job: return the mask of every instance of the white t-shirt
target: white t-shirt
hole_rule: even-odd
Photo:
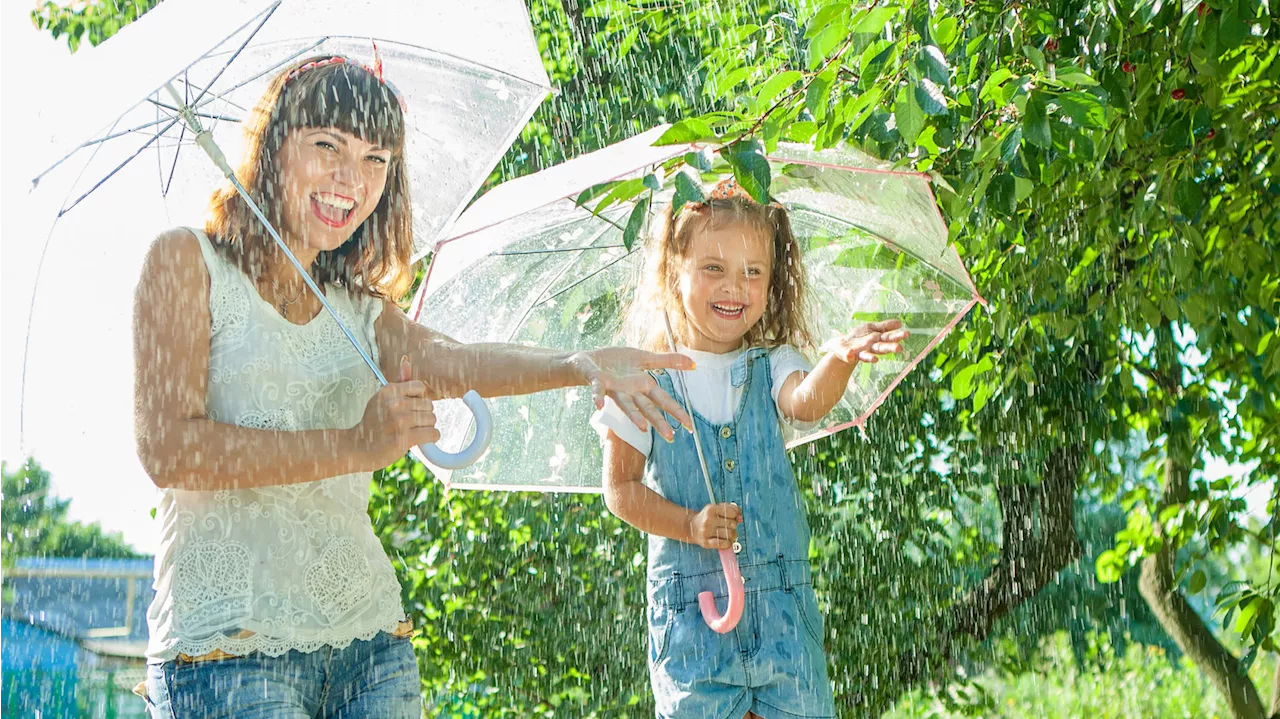
[[[735,361],[747,350],[746,346],[738,350],[722,354],[692,350],[682,345],[677,350],[695,361],[697,368],[684,374],[693,409],[705,419],[716,424],[732,423],[745,386],[733,387],[730,371]],[[603,439],[609,429],[647,458],[652,448],[652,434],[638,429],[628,416],[610,399],[606,399],[605,407],[594,414],[591,423]],[[770,350],[769,355],[773,385],[771,394],[776,405],[783,383],[795,372],[808,373],[812,368],[810,362],[792,346],[782,345]],[[779,411],[780,422],[784,429],[804,430],[813,427],[817,423],[789,422],[783,419]],[[681,385],[676,381],[675,388],[678,394]],[[684,406],[682,398],[677,396],[675,400]]]

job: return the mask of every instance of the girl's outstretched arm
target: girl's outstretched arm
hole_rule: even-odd
[[[856,364],[860,362],[876,363],[880,355],[897,353],[903,349],[901,343],[909,336],[899,320],[886,321],[862,325],[838,341],[811,372],[806,375],[799,372],[793,373],[784,383],[778,397],[778,408],[789,421],[814,422],[821,420],[835,405],[843,394]]]
[[[728,549],[737,538],[737,525],[743,520],[740,508],[731,503],[710,504],[697,512],[673,503],[642,483],[646,457],[609,430],[604,443],[604,499],[610,511],[627,523],[644,532],[698,545],[710,549]]]

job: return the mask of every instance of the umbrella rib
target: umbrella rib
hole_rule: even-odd
[[[78,198],[70,205],[59,211],[58,217],[63,216],[77,205],[104,183],[112,177],[126,165],[134,159],[179,121],[178,118],[175,118],[158,133],[154,135],[131,155],[118,165],[109,173]]]
[[[256,27],[251,30],[240,46],[236,49],[208,83],[208,87],[213,87],[232,62],[234,62],[274,13],[281,3],[277,2],[264,11],[262,19],[258,23]],[[206,86],[196,98],[194,102],[199,103],[209,91]],[[250,25],[246,23],[241,29]]]
[[[234,85],[220,93],[213,93],[210,98],[195,104],[195,107],[202,107],[216,100],[221,99],[239,107],[236,103],[226,100],[226,95],[275,71],[327,41],[330,37],[326,36],[275,64],[269,67],[261,72]]]
[[[170,170],[168,180],[166,181],[162,196],[167,197],[173,179],[175,175],[178,158],[180,154],[180,150],[185,133],[186,126],[183,122],[178,140],[178,146],[175,148],[173,160]]]
[[[238,123],[242,121],[238,118],[221,115],[217,115],[201,113],[193,110],[195,115],[206,119],[217,120],[221,120]],[[175,113],[179,112],[179,109],[161,101],[148,97],[147,102]]]
[[[560,248],[541,250],[498,252],[492,253],[492,256],[517,256],[528,255],[549,254],[567,252],[583,252],[593,250],[615,249],[620,248],[625,249],[625,245],[617,245],[592,246],[582,247]]]
[[[610,262],[593,272],[589,274],[552,295],[534,303],[535,307],[555,299],[589,280],[620,262],[635,254],[636,250],[633,250]]]

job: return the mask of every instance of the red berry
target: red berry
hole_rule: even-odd
[[[1124,61],[1122,64],[1122,71],[1126,73],[1133,73],[1136,68],[1132,63],[1128,61]]]
[[[1197,16],[1204,16],[1209,10],[1208,5],[1204,2],[1200,2],[1197,8]]]
[[[1216,135],[1216,130],[1211,128],[1208,131],[1204,139],[1213,139]]]
[[[1170,93],[1171,98],[1176,101],[1179,101],[1185,98],[1187,92],[1183,89],[1179,88],[1174,90]]]
[[[1046,43],[1044,48],[1046,52],[1056,52],[1059,48],[1059,40],[1050,38]]]

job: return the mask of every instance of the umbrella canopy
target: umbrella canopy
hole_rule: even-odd
[[[632,295],[641,265],[640,246],[625,247],[624,233],[634,202],[613,203],[601,211],[577,198],[604,182],[666,174],[663,163],[697,149],[689,145],[652,147],[665,128],[660,127],[613,146],[495,188],[462,214],[451,236],[440,243],[410,314],[434,328],[465,342],[504,341],[570,349],[587,349],[616,342],[621,310]],[[790,448],[863,422],[903,378],[980,298],[945,228],[925,174],[892,170],[862,153],[850,149],[815,151],[805,146],[781,144],[768,156],[773,178],[770,193],[788,209],[808,274],[808,295],[820,341],[834,339],[861,323],[899,317],[912,334],[900,356],[858,366],[840,403],[817,428],[789,438]],[[493,401],[495,444],[483,460],[465,471],[438,473],[453,486],[465,488],[601,491],[600,441],[588,424],[594,408],[588,393],[566,390]],[[437,410],[445,447],[465,440],[473,430],[463,408],[443,403]],[[655,210],[674,195],[670,176],[651,203]],[[698,180],[715,181],[715,166]]]
[[[151,239],[173,224],[199,225],[212,191],[226,180],[195,143],[171,87],[236,166],[244,144],[241,125],[278,71],[304,57],[338,55],[372,66],[381,61],[384,78],[400,94],[406,109],[406,161],[412,193],[416,260],[457,217],[550,89],[523,2],[519,0],[476,0],[463,3],[422,3],[411,0],[303,0],[206,2],[202,0],[167,0],[107,41],[74,57],[66,74],[52,80],[40,112],[51,119],[43,139],[53,143],[46,169],[35,178],[29,204],[47,211],[49,234],[27,239],[45,243],[26,341],[22,410],[22,446],[58,475],[96,471],[105,466],[122,473],[141,472],[133,453],[131,320],[133,289]],[[69,378],[84,378],[84,390],[67,391]]]

